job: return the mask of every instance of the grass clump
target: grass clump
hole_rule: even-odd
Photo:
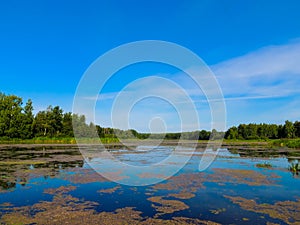
[[[275,140],[271,142],[272,145],[278,147],[286,147],[295,149],[299,149],[300,147],[300,139],[298,138],[294,138],[296,139],[281,139]]]
[[[260,163],[256,164],[256,167],[261,168],[272,168],[273,167],[272,164],[271,164],[267,162],[263,162],[265,163]]]

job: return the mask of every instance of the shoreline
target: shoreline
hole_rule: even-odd
[[[51,140],[49,140],[44,143],[30,143],[30,141],[27,143],[17,143],[3,143],[2,144],[0,140],[0,148],[11,147],[29,148],[32,147],[67,147],[90,146],[95,146],[99,144],[94,141],[88,141],[85,143],[60,143],[56,141],[51,142]],[[102,145],[110,147],[116,146],[132,146],[157,144],[162,145],[177,145],[179,140],[166,140],[159,142],[155,140],[143,140],[139,141],[133,140],[126,140],[123,142],[110,142],[108,143],[102,142]],[[233,141],[229,140],[222,140],[221,143],[221,147],[249,146],[266,147],[280,147],[278,146],[270,146],[271,140],[264,140],[260,141],[254,140],[237,140]],[[215,144],[220,144],[220,140],[212,141],[210,142],[206,140],[199,140],[197,143],[197,147],[205,147],[209,144],[211,147]],[[194,144],[197,142],[188,140],[183,140],[180,144]]]
[[[300,151],[300,139],[284,139],[262,140],[227,140],[227,139],[211,141],[203,140],[199,140],[198,142],[191,140],[181,140],[179,144],[179,140],[164,140],[162,141],[154,139],[150,140],[144,139],[139,140],[127,139],[122,140],[122,142],[118,141],[115,139],[104,139],[101,143],[103,146],[110,149],[115,148],[121,148],[125,146],[127,148],[133,148],[139,146],[147,146],[170,145],[168,146],[184,145],[187,147],[195,147],[200,149],[207,148],[215,148],[215,147],[236,149],[244,151],[246,150],[259,151],[263,150],[264,151],[279,151],[279,152],[292,150],[296,151]],[[35,140],[31,140],[19,141],[15,140],[10,143],[7,141],[0,142],[0,149],[23,148],[37,148],[41,147],[54,148],[77,148],[80,146],[99,146],[98,140],[88,139],[79,140],[80,143],[76,143],[75,138],[68,143],[62,141],[64,140],[50,140],[44,140],[40,142],[35,143]],[[297,141],[297,144],[293,146],[289,144]]]

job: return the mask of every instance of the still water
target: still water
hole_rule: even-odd
[[[292,173],[288,169],[292,162],[297,162],[299,157],[297,152],[285,153],[263,149],[253,149],[249,147],[241,149],[228,146],[219,150],[219,154],[209,168],[202,172],[198,170],[200,162],[204,149],[198,148],[183,168],[173,176],[166,179],[166,168],[154,167],[174,152],[174,146],[165,145],[157,147],[149,146],[139,146],[129,149],[120,147],[116,148],[112,147],[110,151],[116,161],[135,166],[153,166],[152,172],[142,173],[135,177],[113,166],[107,167],[106,171],[114,181],[98,174],[93,168],[99,168],[104,167],[104,159],[92,154],[88,157],[83,158],[77,147],[42,146],[38,147],[1,147],[0,155],[0,224],[270,224],[300,224],[300,176]],[[136,181],[145,179],[153,184],[143,186],[135,186]],[[181,163],[180,159],[184,158],[184,152],[172,164]],[[129,182],[133,185],[123,185]]]

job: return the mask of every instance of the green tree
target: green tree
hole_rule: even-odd
[[[241,139],[246,139],[247,138],[246,125],[244,124],[240,124],[238,127],[238,138]]]
[[[201,130],[199,133],[199,140],[209,140],[209,139],[211,132],[205,130]]]
[[[51,129],[48,118],[47,117],[47,112],[45,111],[39,111],[36,115],[34,120],[34,124],[33,124],[35,136],[38,137],[45,136],[43,137],[49,136],[49,130]]]
[[[98,129],[97,128],[93,123],[90,123],[88,126],[86,123],[86,119],[84,115],[73,114],[72,116],[72,120],[74,129],[74,135],[77,137],[96,137],[96,133],[94,132]],[[108,128],[112,130],[114,129],[110,128]]]
[[[299,121],[295,121],[294,124],[295,131],[295,135],[296,137],[300,137],[300,122]]]
[[[284,125],[283,128],[283,132],[284,138],[294,138],[295,136],[295,128],[292,122],[291,122],[287,120],[286,120]]]
[[[105,137],[104,132],[104,130],[101,126],[97,125],[96,124],[96,129],[99,137],[102,138],[104,138]]]
[[[60,136],[62,131],[63,125],[63,111],[59,106],[55,106],[53,109],[50,105],[47,110],[47,119],[49,120],[49,124],[51,128],[50,130],[51,136]]]
[[[274,124],[270,124],[269,126],[268,124],[268,136],[266,137],[274,139],[278,138],[278,125]]]
[[[20,126],[22,122],[22,98],[18,97],[14,95],[10,95],[6,96],[5,94],[1,94],[0,97],[0,134],[1,136],[5,136],[11,138],[19,138],[20,136]]]
[[[28,139],[33,137],[33,123],[34,119],[33,110],[33,104],[31,99],[29,99],[26,104],[24,108],[24,112],[23,116],[21,129],[22,133],[20,137],[23,139]]]
[[[72,121],[72,113],[70,112],[66,113],[63,114],[62,122],[62,126],[61,135],[65,137],[74,137]]]
[[[225,136],[226,139],[238,139],[239,135],[238,132],[238,128],[234,126],[230,128],[226,131]]]

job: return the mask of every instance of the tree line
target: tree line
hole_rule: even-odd
[[[269,139],[292,138],[299,138],[300,136],[300,122],[298,121],[292,122],[287,120],[283,125],[271,124],[262,123],[260,124],[256,124],[252,123],[248,124],[240,124],[238,127],[234,126],[228,129],[225,134],[225,138],[228,139],[242,139],[246,140],[257,139]]]
[[[285,121],[284,125],[270,124],[256,124],[252,123],[248,124],[242,124],[230,128],[225,132],[221,132],[214,129],[210,131],[205,130],[189,132],[178,133],[156,134],[140,133],[132,129],[124,131],[119,129],[105,128],[91,123],[87,124],[85,116],[74,114],[70,112],[65,112],[58,106],[53,107],[49,106],[46,110],[40,111],[34,115],[33,110],[34,110],[32,101],[29,99],[24,105],[22,98],[15,95],[6,95],[0,92],[0,139],[30,139],[40,137],[56,138],[74,137],[73,124],[76,124],[76,137],[91,137],[94,131],[96,130],[100,138],[136,138],[143,139],[150,138],[181,139],[193,140],[197,139],[201,140],[218,139],[225,137],[225,139],[242,139],[246,140],[255,139],[268,139],[291,138],[300,137],[300,122]]]
[[[37,137],[74,137],[72,121],[78,121],[78,123],[82,124],[82,128],[88,130],[88,126],[83,115],[72,114],[71,112],[64,113],[62,109],[58,106],[53,107],[49,106],[46,110],[40,111],[34,116],[33,109],[33,102],[29,99],[24,106],[22,98],[15,95],[6,95],[0,92],[0,137],[3,139],[8,138],[25,139],[29,139]]]

